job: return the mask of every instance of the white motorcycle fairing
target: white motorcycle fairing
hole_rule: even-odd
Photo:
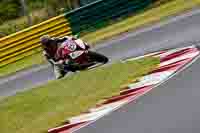
[[[83,50],[78,50],[80,51],[75,51],[69,54],[69,56],[73,59],[75,59],[81,56],[84,52]]]
[[[78,40],[75,40],[76,44],[80,46],[82,49],[86,49],[85,43],[80,39],[76,39]]]

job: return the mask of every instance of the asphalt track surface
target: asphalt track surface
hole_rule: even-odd
[[[200,85],[199,81],[200,77],[199,71],[200,67],[200,59],[198,59],[192,66],[177,75],[164,84],[154,89],[149,93],[141,98],[135,103],[131,103],[125,106],[111,114],[84,128],[76,132],[85,133],[134,133],[132,132],[141,133],[200,133],[200,110],[199,106],[200,96]],[[114,61],[128,57],[141,55],[148,52],[156,51],[161,49],[191,45],[200,40],[200,10],[193,10],[193,11],[178,17],[168,19],[165,23],[161,23],[151,27],[139,30],[137,32],[125,34],[106,43],[97,48],[98,51],[109,57]],[[19,91],[22,91],[33,86],[46,82],[54,78],[49,67],[43,65],[42,67],[33,69],[25,72],[20,73],[17,75],[0,79],[0,96],[6,96],[14,94]]]

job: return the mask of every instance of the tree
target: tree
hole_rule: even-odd
[[[56,0],[47,0],[45,1],[46,5],[45,3],[47,11],[49,15],[50,16],[54,16],[59,14],[61,8],[62,10],[64,7],[65,10],[69,10],[70,8],[69,4],[68,6],[68,1],[66,0],[58,0],[60,1]]]
[[[23,11],[23,16],[24,14],[27,18],[28,24],[29,26],[32,25],[32,20],[28,10],[28,7],[25,1],[26,0],[20,0]]]
[[[80,6],[80,0],[66,0],[67,4],[69,8],[69,9],[73,9],[81,7]]]
[[[0,10],[1,8],[0,13],[0,17],[1,15],[0,19],[0,23],[2,23],[8,20],[16,18],[20,16],[20,12],[21,10],[19,1],[15,0],[2,0],[0,3]]]

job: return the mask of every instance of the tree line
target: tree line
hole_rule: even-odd
[[[69,8],[68,1],[69,0],[0,0],[0,24],[1,24],[6,21],[9,20],[15,19],[21,16],[27,15],[24,12],[24,6],[22,2],[24,1],[27,7],[27,12],[31,13],[33,11],[38,9],[42,9],[46,8],[49,15],[54,15],[56,14],[58,9],[61,8],[69,9],[67,8]]]

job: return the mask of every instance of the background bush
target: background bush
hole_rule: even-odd
[[[23,8],[21,4],[20,0],[0,0],[0,25],[0,37],[2,37],[18,31],[28,27],[30,26],[30,23],[28,23],[28,20],[26,16],[24,16]],[[65,11],[68,11],[69,10],[69,6],[67,2],[67,0],[25,0],[28,8],[28,13],[31,19],[31,25],[33,25],[41,22],[62,13],[60,9],[65,9]]]

